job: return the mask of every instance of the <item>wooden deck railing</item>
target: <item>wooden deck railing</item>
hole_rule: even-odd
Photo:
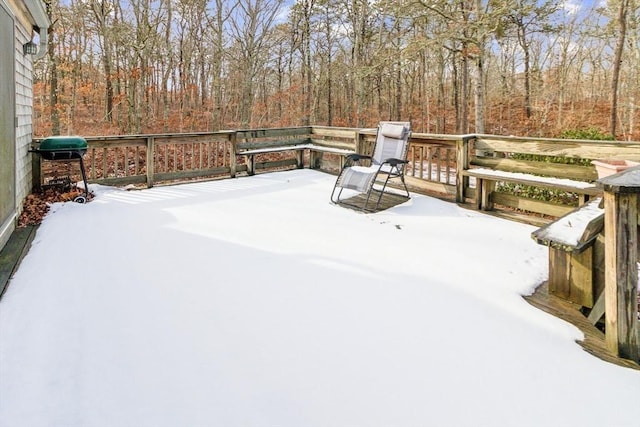
[[[86,137],[88,148],[84,159],[88,180],[93,183],[118,186],[135,185],[153,186],[157,183],[207,178],[232,177],[247,170],[241,155],[241,149],[268,147],[287,141],[309,142],[319,146],[350,150],[362,153],[372,153],[375,139],[375,129],[363,129],[314,126],[298,128],[264,129],[196,133]],[[451,193],[455,190],[456,163],[456,136],[413,134],[409,154],[409,176],[416,187]],[[340,155],[326,153],[315,153],[312,159],[307,156],[307,166],[336,173],[340,165]],[[264,156],[257,169],[265,170],[290,167],[296,163],[293,154],[280,153]],[[47,161],[41,162],[36,155],[34,165],[34,181],[37,185],[47,173]],[[36,139],[33,143],[37,146],[41,140]]]
[[[525,179],[531,176],[548,178],[540,181],[551,179],[585,182],[594,182],[598,177],[595,167],[591,164],[591,160],[604,159],[631,160],[640,161],[640,142],[598,141],[519,137],[488,135],[470,135],[463,139],[461,156],[463,164],[459,165],[461,171],[477,168],[487,169],[507,174],[525,174]],[[496,178],[496,188],[491,194],[491,202],[510,209],[539,214],[552,217],[559,217],[573,210],[583,198],[579,194],[561,189],[560,182],[556,187],[535,186],[520,185],[515,178],[501,182]],[[468,177],[463,177],[458,184],[458,201],[463,202],[468,198],[475,197],[476,189],[471,186]]]
[[[296,142],[372,154],[376,129],[365,129],[316,126],[290,128],[235,130],[196,133],[87,137],[88,151],[84,158],[89,181],[106,185],[124,186],[133,184],[150,187],[158,183],[197,179],[233,177],[248,170],[241,152],[247,149],[264,148],[280,144]],[[407,181],[414,191],[436,192],[453,197],[460,203],[475,197],[476,192],[474,180],[465,175],[463,171],[476,167],[554,177],[593,181],[597,176],[589,160],[605,158],[640,161],[640,142],[591,141],[514,137],[490,135],[443,135],[412,133],[408,154]],[[561,216],[575,207],[578,198],[570,195],[554,201],[544,200],[548,193],[535,190],[533,195],[523,192],[520,185],[515,193],[507,186],[498,185],[491,195],[492,201],[499,206],[555,217]],[[257,171],[276,170],[300,165],[300,152],[260,154],[255,166]],[[336,173],[341,166],[341,154],[314,152],[305,152],[304,166]],[[34,156],[34,183],[41,183],[39,158]],[[554,163],[553,158],[570,158],[572,162]]]
[[[233,143],[236,132],[222,132],[183,134],[111,136],[103,137],[86,137],[88,148],[85,158],[85,164],[89,181],[106,185],[124,186],[141,184],[151,187],[157,182],[168,182],[199,178],[223,176],[231,176],[232,169],[235,165],[235,157],[233,153]]]

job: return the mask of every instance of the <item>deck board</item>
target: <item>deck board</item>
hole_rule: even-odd
[[[578,343],[588,352],[608,362],[633,369],[640,370],[640,366],[632,361],[620,358],[611,353],[606,347],[604,333],[590,323],[586,317],[579,310],[579,306],[549,294],[546,282],[537,288],[534,294],[524,298],[532,305],[554,316],[562,319],[578,327],[584,334],[584,340]],[[4,293],[9,281],[28,249],[38,227],[16,228],[7,244],[0,252],[0,296]],[[379,212],[406,202],[408,198],[402,195],[390,193],[385,193],[379,207],[375,212]],[[367,196],[362,194],[347,199],[340,205],[354,209],[362,209]],[[377,200],[377,192],[374,199]]]
[[[5,246],[0,251],[0,296],[4,293],[11,277],[16,270],[21,260],[26,254],[35,235],[36,226],[28,226],[15,229]]]
[[[384,193],[377,209],[375,207],[380,193],[374,189],[368,203],[369,209],[364,212],[373,213],[383,211],[385,210],[401,204],[409,200],[409,198],[404,195],[386,192]],[[338,205],[356,210],[363,211],[367,199],[367,195],[363,193],[343,200]]]
[[[640,370],[640,365],[630,360],[619,358],[607,349],[605,342],[605,336],[603,332],[589,322],[589,320],[579,311],[580,307],[577,305],[557,297],[549,294],[546,281],[544,284],[538,287],[533,295],[524,297],[528,302],[534,306],[554,316],[562,319],[572,324],[580,329],[584,334],[584,341],[577,341],[587,352],[605,361],[633,369]]]

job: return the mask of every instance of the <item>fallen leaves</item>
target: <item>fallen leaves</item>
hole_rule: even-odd
[[[66,190],[54,187],[50,187],[38,192],[30,193],[25,199],[23,203],[23,208],[18,221],[18,226],[21,227],[36,225],[40,224],[50,209],[51,204],[58,202],[72,202],[77,196],[84,195],[84,191],[76,189]],[[89,201],[92,197],[92,194],[89,194]]]

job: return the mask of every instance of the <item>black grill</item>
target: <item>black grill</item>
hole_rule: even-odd
[[[51,161],[65,161],[77,159],[79,161],[85,190],[85,195],[76,197],[74,201],[80,203],[86,203],[89,193],[85,169],[83,161],[83,156],[87,150],[87,143],[84,138],[76,136],[53,136],[43,139],[38,148],[29,151],[39,154],[43,159]],[[64,182],[71,181],[67,178]]]

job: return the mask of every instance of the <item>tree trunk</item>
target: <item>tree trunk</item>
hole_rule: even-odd
[[[476,37],[477,48],[476,69],[475,96],[475,133],[484,134],[484,122],[485,80],[485,70],[484,61],[486,38],[483,28],[479,28]],[[476,0],[475,5],[476,21],[482,21],[484,14],[481,0]]]
[[[527,119],[531,118],[532,113],[531,100],[531,86],[530,55],[529,45],[526,38],[525,28],[522,23],[517,28],[519,44],[523,51],[524,59],[524,83],[525,95],[525,112]]]
[[[461,89],[460,104],[460,116],[459,125],[457,131],[459,133],[465,134],[469,133],[469,116],[468,109],[469,101],[469,63],[466,54],[462,54],[461,73],[461,80],[460,85]]]
[[[54,29],[53,25],[48,28],[48,43],[47,47],[50,66],[50,72],[49,81],[50,85],[49,90],[49,103],[50,109],[51,131],[51,135],[60,135],[60,121],[58,109],[58,75],[57,66],[58,60],[55,54],[54,34]],[[52,15],[51,1],[47,1],[46,6],[47,14],[51,22],[54,22]]]
[[[624,46],[627,29],[627,18],[629,6],[629,0],[622,0],[619,7],[617,21],[619,27],[619,31],[615,49],[615,55],[613,65],[611,88],[611,109],[610,130],[611,134],[615,137],[617,129],[618,92],[620,71],[621,69]]]
[[[475,85],[475,133],[484,134],[484,94],[485,90],[484,85],[484,58],[483,53],[480,53],[476,61],[476,69],[477,79]],[[483,50],[482,45],[479,50]]]

